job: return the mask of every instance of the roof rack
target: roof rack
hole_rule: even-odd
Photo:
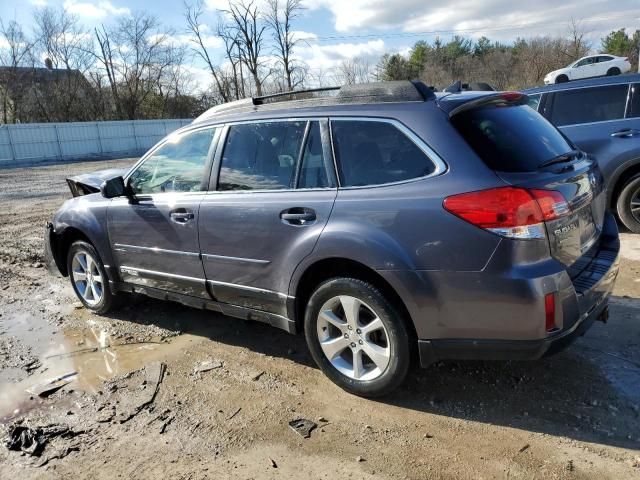
[[[283,92],[256,97],[252,97],[253,105],[262,105],[273,99],[279,99],[285,97],[290,97],[305,96],[310,94],[317,93],[332,91],[338,91],[343,87],[337,86],[333,86],[331,87],[324,87],[311,89],[297,90],[287,91],[289,92]],[[290,98],[290,100],[296,100],[296,98]]]
[[[244,99],[231,102],[213,107],[195,119],[194,122],[204,121],[218,116],[255,110],[259,108],[264,109],[299,108],[319,106],[329,106],[343,104],[365,104],[399,102],[422,102],[436,98],[432,88],[419,81],[391,81],[389,82],[375,82],[364,84],[347,85],[339,87],[335,86],[285,92]],[[322,95],[327,92],[336,92],[335,96]]]

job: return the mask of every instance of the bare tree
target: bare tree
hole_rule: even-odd
[[[296,37],[292,29],[292,21],[299,16],[303,9],[302,0],[268,0],[268,11],[266,16],[266,20],[272,30],[275,54],[277,58],[277,62],[282,69],[288,90],[292,90],[296,87],[304,82],[305,67],[296,61],[293,57],[293,51],[303,40]]]
[[[204,12],[204,0],[198,0],[194,3],[185,2],[184,6],[185,10],[185,18],[187,22],[187,28],[192,37],[191,41],[194,45],[192,48],[197,57],[204,61],[212,76],[217,90],[222,98],[223,103],[232,100],[227,83],[227,80],[219,65],[214,62],[210,55],[207,47],[203,30],[202,16]],[[217,33],[220,37],[220,32]]]
[[[574,61],[586,55],[591,50],[592,44],[587,38],[587,33],[583,27],[582,22],[572,18],[569,24],[569,39],[567,51],[568,61]]]
[[[336,68],[334,75],[335,83],[340,84],[353,85],[353,84],[370,82],[373,77],[374,70],[366,59],[358,58],[357,58],[343,60]]]
[[[236,38],[239,52],[239,56],[243,64],[247,69],[252,78],[256,93],[259,97],[263,91],[262,85],[269,73],[264,73],[262,53],[264,46],[264,33],[267,25],[263,20],[258,8],[254,0],[232,0],[229,4],[229,9],[224,11],[229,17],[229,27],[232,32],[235,32],[234,38]]]
[[[161,96],[167,72],[183,61],[184,50],[171,43],[172,32],[161,28],[157,18],[144,13],[137,13],[132,16],[121,18],[113,28],[96,28],[95,32],[99,48],[97,54],[99,63],[107,76],[118,118],[135,119],[158,115],[156,97]]]
[[[31,55],[33,44],[26,36],[20,25],[15,21],[3,22],[0,18],[0,43],[5,45],[0,47],[0,64],[2,68],[0,72],[0,105],[2,117],[2,123],[16,123],[21,117],[23,99],[26,94],[25,76],[23,68],[32,65],[32,59]]]
[[[85,106],[87,97],[92,94],[91,87],[85,76],[93,65],[95,60],[93,53],[93,40],[90,34],[81,28],[77,18],[61,8],[45,7],[34,11],[35,52],[40,58],[45,58],[49,71],[42,74],[48,78],[33,89],[35,99],[41,117],[48,121],[68,121],[87,120],[89,112]]]

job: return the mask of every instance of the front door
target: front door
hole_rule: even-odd
[[[577,63],[575,67],[571,71],[571,79],[574,80],[588,78],[593,77],[597,75],[597,68],[596,57],[589,57],[584,59]]]
[[[219,174],[216,190],[208,193],[201,204],[199,222],[201,251],[205,274],[215,298],[219,301],[282,315],[286,315],[289,282],[295,268],[312,250],[329,217],[337,192],[335,180],[328,153],[328,129],[325,121],[315,120],[271,121],[228,125],[223,147],[216,155],[214,172],[219,164]]]
[[[134,170],[126,180],[132,194],[129,198],[124,197],[113,199],[108,209],[108,227],[110,240],[122,280],[128,283],[205,298],[208,296],[200,257],[197,226],[199,206],[204,196],[210,165],[215,128],[210,127],[189,131],[170,137],[150,153]]]

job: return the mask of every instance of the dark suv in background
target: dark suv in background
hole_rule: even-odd
[[[441,359],[535,359],[564,346],[607,313],[607,303],[617,273],[619,245],[615,221],[606,208],[604,183],[596,163],[571,146],[555,127],[527,106],[527,96],[516,92],[463,92],[436,95],[421,82],[393,82],[333,89],[333,96],[314,97],[317,91],[254,98],[216,107],[159,143],[123,176],[106,180],[99,194],[87,176],[68,180],[75,197],[65,203],[48,226],[46,244],[50,267],[69,277],[76,294],[87,308],[104,314],[127,292],[136,292],[248,320],[266,322],[292,333],[303,330],[312,356],[324,373],[342,388],[359,395],[374,396],[390,392],[405,379],[413,351],[418,350],[423,367]]]
[[[609,191],[607,204],[616,213],[623,224],[630,230],[640,234],[640,75],[634,74],[572,82],[525,90],[530,99],[530,105],[553,123],[582,150],[596,159],[605,178]]]

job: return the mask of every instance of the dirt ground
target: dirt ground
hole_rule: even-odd
[[[623,260],[608,324],[597,324],[567,351],[537,362],[445,362],[411,373],[405,385],[389,398],[373,401],[351,396],[330,383],[313,364],[302,338],[265,326],[148,299],[132,298],[130,305],[108,317],[99,317],[79,308],[67,279],[52,278],[43,267],[42,246],[43,224],[69,195],[65,176],[132,163],[132,159],[0,171],[0,438],[21,427],[40,428],[50,437],[39,457],[0,446],[0,478],[106,478],[373,479],[505,478],[612,479],[640,478],[640,235],[622,234]],[[71,382],[44,398],[26,391],[41,382],[69,374]],[[318,425],[306,439],[289,427],[290,420],[309,419]]]

